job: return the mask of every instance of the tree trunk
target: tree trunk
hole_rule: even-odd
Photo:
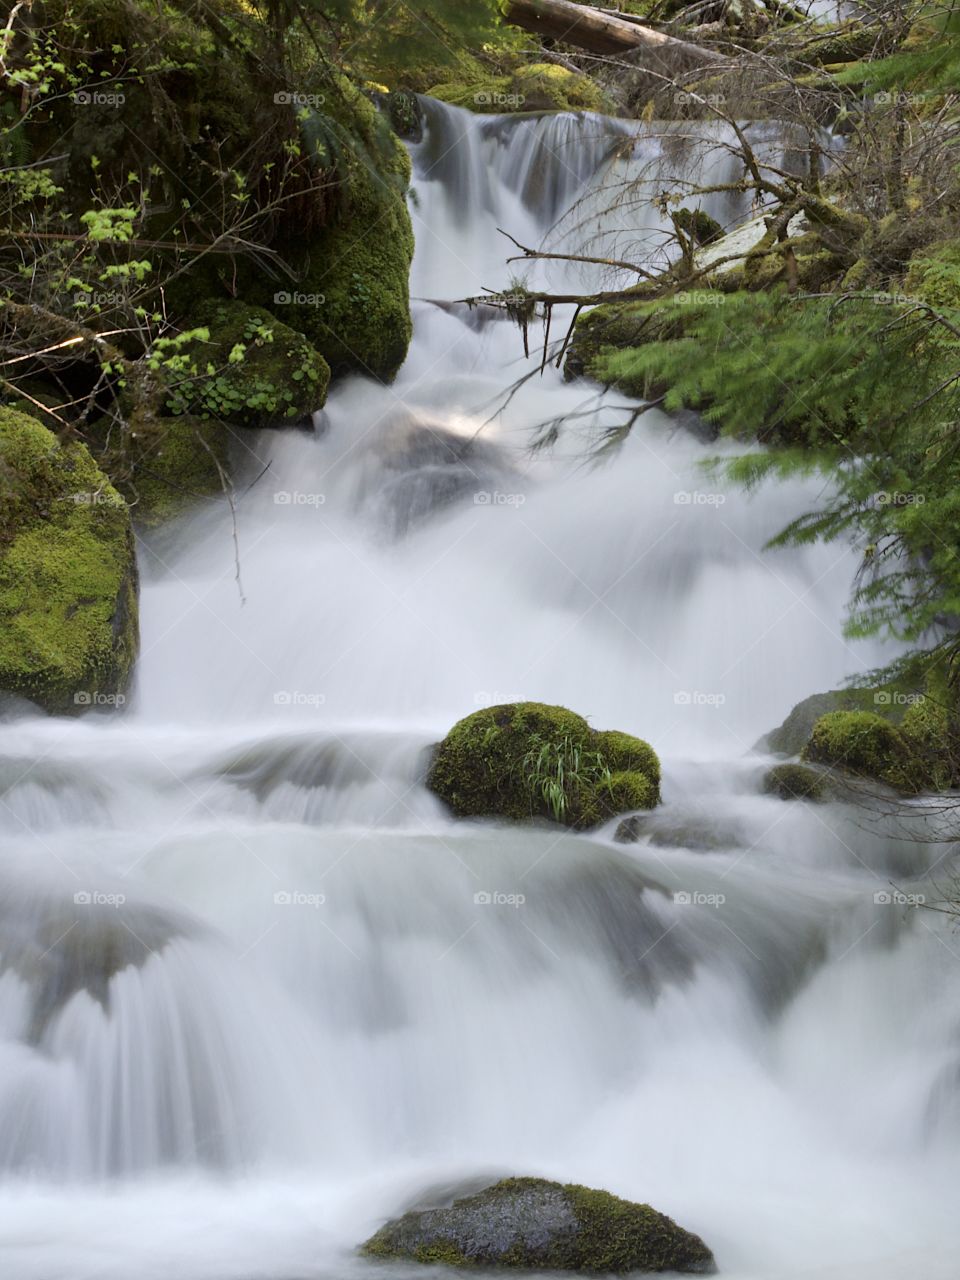
[[[712,51],[587,6],[574,3],[569,0],[509,0],[506,11],[506,21],[540,36],[558,40],[596,54],[607,55],[626,55],[644,51],[653,55],[658,66],[678,70],[693,66],[721,63],[725,60]]]

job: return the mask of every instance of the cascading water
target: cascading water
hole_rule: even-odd
[[[528,371],[514,326],[448,302],[506,284],[501,226],[523,244],[572,244],[588,235],[650,257],[663,229],[652,206],[601,212],[643,162],[689,177],[703,164],[721,181],[732,162],[718,135],[706,160],[687,141],[592,117],[483,118],[435,105],[415,155],[415,341],[392,388],[354,379],[332,396],[321,436],[251,436],[259,479],[239,503],[241,605],[228,515],[217,504],[143,549],[143,651],[134,703],[121,718],[19,719],[0,725],[0,938],[0,1255],[16,1280],[306,1279],[367,1271],[351,1250],[381,1221],[435,1185],[504,1172],[538,1172],[648,1201],[705,1237],[729,1277],[953,1277],[957,1245],[958,944],[940,920],[874,901],[890,885],[925,884],[944,853],[920,829],[885,835],[853,808],[785,805],[758,792],[765,761],[749,748],[800,699],[877,660],[839,632],[854,559],[838,547],[762,552],[764,540],[817,495],[799,482],[747,494],[723,488],[699,466],[718,451],[651,411],[609,465],[583,467],[584,445],[621,417],[618,397],[564,382],[550,364],[504,403],[504,389]],[[421,786],[424,749],[477,705],[520,698],[552,701],[651,740],[665,760],[665,801],[644,841],[624,848],[610,838],[452,822]],[[529,453],[534,427],[561,414],[583,415],[549,455]],[[529,281],[582,282],[582,270],[554,262],[532,269]],[[725,205],[709,210],[728,223],[749,212]]]

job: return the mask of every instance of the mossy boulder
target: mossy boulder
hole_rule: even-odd
[[[511,111],[589,111],[601,113],[611,111],[611,103],[600,86],[588,76],[550,63],[535,63],[520,68],[510,74],[465,81],[448,81],[433,86],[429,91],[431,97],[480,113],[497,113]]]
[[[321,163],[336,152],[340,205],[336,218],[299,241],[292,234],[284,256],[299,267],[298,280],[279,285],[261,278],[250,278],[243,295],[304,335],[312,347],[323,356],[335,376],[356,371],[382,381],[391,381],[404,361],[412,335],[408,278],[414,250],[413,228],[405,199],[411,172],[409,156],[385,117],[351,82],[339,76],[334,93],[327,89],[323,116],[316,113],[302,123],[307,144]]]
[[[564,708],[537,703],[514,703],[483,709],[458,722],[436,749],[426,785],[458,816],[497,816],[514,820],[547,819],[578,829],[591,828],[621,813],[651,808],[659,802],[660,766],[654,750],[641,740],[617,731],[598,732],[584,718]]]
[[[713,1255],[703,1240],[650,1206],[624,1200],[604,1191],[532,1177],[508,1178],[444,1207],[412,1211],[384,1226],[362,1246],[362,1253],[371,1258],[460,1266],[610,1274],[677,1272],[687,1274],[710,1274],[716,1270]]]
[[[838,690],[811,695],[797,704],[779,726],[768,733],[758,742],[756,749],[789,756],[798,756],[809,740],[815,724],[821,717],[832,711],[843,710],[865,709],[866,694],[860,691]]]
[[[783,800],[793,800],[798,799],[814,801],[823,800],[825,793],[824,780],[820,773],[802,764],[786,763],[774,767],[767,771],[762,781],[762,789],[765,794],[774,795]]]
[[[923,773],[909,740],[897,726],[878,714],[866,711],[833,711],[822,716],[815,722],[810,738],[802,752],[802,759],[882,782],[900,791],[917,792],[924,784]]]
[[[31,416],[7,409],[0,410],[0,691],[25,698],[53,713],[74,713],[90,706],[115,705],[127,687],[138,649],[137,571],[130,517],[126,502],[97,467],[84,444],[62,441]]]
[[[226,300],[203,305],[196,313],[196,324],[208,331],[208,339],[193,343],[189,353],[190,367],[172,386],[166,407],[173,413],[189,413],[249,428],[291,425],[306,419],[323,407],[330,379],[330,367],[304,336],[268,312],[233,301]]]

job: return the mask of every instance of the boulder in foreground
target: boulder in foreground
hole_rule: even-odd
[[[412,1211],[386,1224],[362,1246],[362,1253],[373,1258],[468,1266],[626,1274],[670,1271],[688,1274],[712,1274],[716,1269],[712,1253],[702,1240],[648,1205],[626,1201],[604,1191],[532,1177],[507,1178],[477,1193],[454,1201],[449,1207]]]

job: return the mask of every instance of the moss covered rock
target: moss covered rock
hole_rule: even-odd
[[[145,528],[159,527],[205,500],[222,498],[231,473],[229,452],[230,432],[225,425],[215,420],[186,415],[181,417],[160,419],[149,432],[140,433],[131,445],[125,466],[117,462],[115,474],[124,474],[125,478],[117,481],[117,486],[127,499],[135,524]]]
[[[226,300],[201,307],[196,314],[196,324],[208,330],[209,340],[195,342],[190,349],[190,368],[172,387],[167,407],[170,411],[220,419],[227,423],[254,428],[289,425],[305,419],[323,407],[330,379],[330,366],[303,336],[266,311]]]
[[[476,1194],[456,1200],[447,1207],[414,1211],[386,1224],[362,1246],[362,1253],[374,1258],[462,1266],[477,1266],[609,1274],[670,1271],[691,1274],[708,1274],[717,1270],[711,1251],[701,1239],[647,1205],[623,1200],[607,1192],[530,1177],[505,1179]]]
[[[87,449],[78,442],[63,443],[33,417],[3,408],[0,418],[0,691],[25,697],[51,712],[64,713],[116,702],[128,685],[138,647],[137,573],[131,524],[126,502],[97,467]]]
[[[386,382],[393,379],[405,358],[412,334],[408,277],[415,244],[405,197],[411,173],[408,153],[390,128],[389,122],[356,87],[340,76],[335,93],[327,91],[323,117],[315,114],[303,126],[309,147],[323,164],[335,152],[341,199],[338,217],[299,242],[293,236],[284,256],[300,265],[299,280],[279,288],[263,279],[252,279],[244,295],[305,336],[312,347],[324,357],[334,375],[359,372]]]
[[[796,705],[782,723],[763,737],[757,745],[756,749],[789,756],[799,755],[809,740],[815,724],[820,717],[837,710],[865,709],[865,694],[850,690],[838,690],[811,695]]]
[[[801,764],[788,763],[775,766],[766,773],[762,781],[762,790],[767,794],[774,795],[784,800],[802,799],[816,801],[823,799],[825,791],[823,778],[817,771]]]
[[[915,792],[924,786],[923,772],[908,739],[898,727],[880,715],[866,711],[832,711],[820,717],[814,724],[811,736],[802,753],[803,759],[881,782],[902,791]]]
[[[590,77],[550,63],[535,63],[520,68],[511,74],[468,80],[447,81],[433,86],[428,94],[443,101],[480,113],[494,113],[510,111],[582,111],[605,112],[611,110],[611,103],[599,85]]]
[[[480,710],[457,723],[436,750],[427,784],[458,816],[498,816],[520,821],[542,817],[580,830],[595,826],[620,813],[654,807],[659,801],[660,764],[653,749],[641,740],[617,731],[597,732],[580,716],[564,708],[537,703],[515,703]]]

